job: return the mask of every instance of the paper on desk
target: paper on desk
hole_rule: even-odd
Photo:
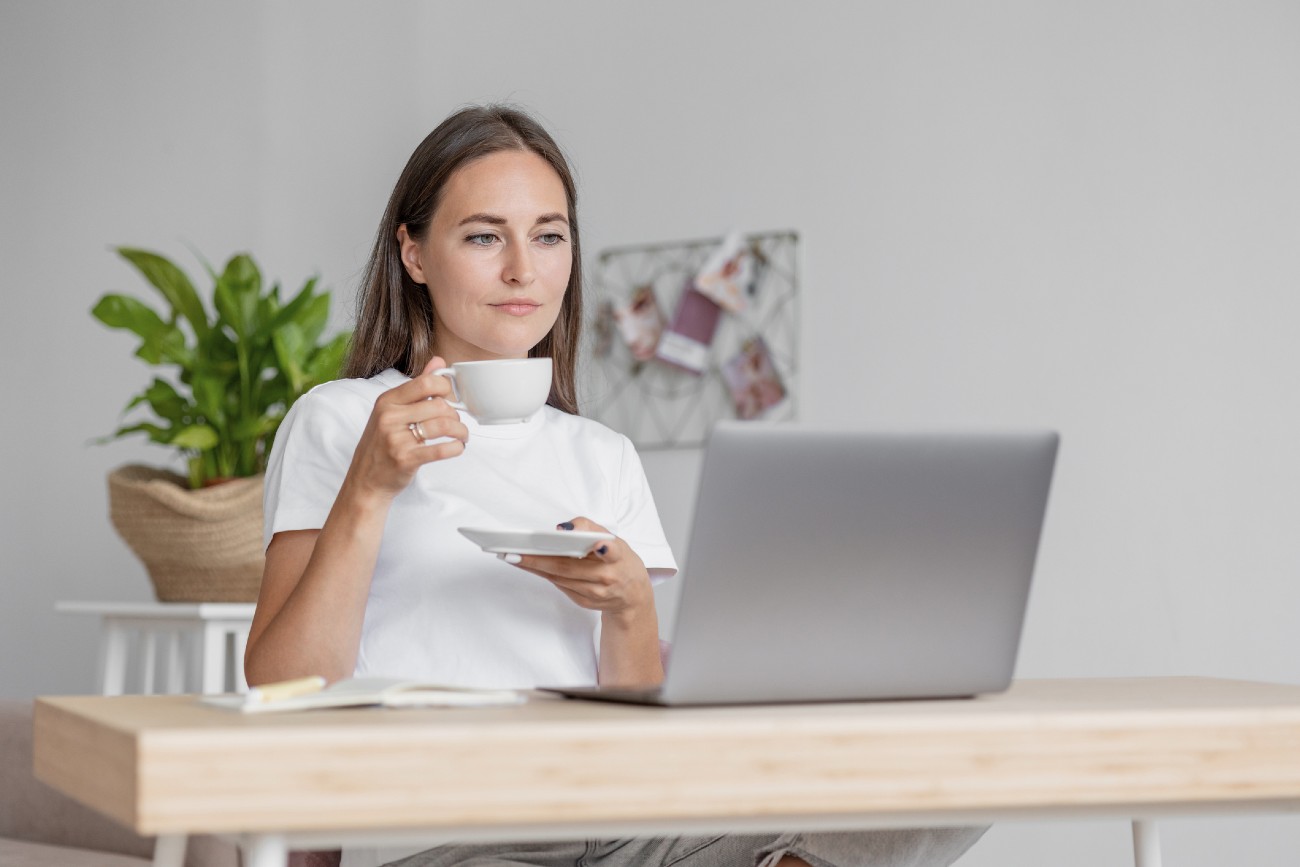
[[[318,691],[281,698],[266,699],[257,694],[202,696],[201,703],[247,713],[268,713],[330,708],[373,706],[396,707],[457,707],[519,704],[526,700],[524,693],[513,690],[481,689],[440,685],[386,678],[353,678],[339,681]]]

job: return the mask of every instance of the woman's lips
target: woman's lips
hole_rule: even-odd
[[[523,300],[515,300],[492,305],[495,309],[513,316],[523,316],[532,313],[538,309],[540,305],[534,302]]]

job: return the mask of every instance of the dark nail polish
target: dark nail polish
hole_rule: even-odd
[[[566,521],[557,525],[557,529],[568,531],[574,530],[574,523]]]

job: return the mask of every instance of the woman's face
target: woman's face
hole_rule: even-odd
[[[546,161],[529,150],[496,152],[462,166],[448,179],[424,240],[416,242],[402,225],[397,232],[403,263],[413,280],[428,286],[436,317],[434,351],[450,364],[460,361],[523,357],[549,333],[559,314],[572,267],[567,200],[561,179]]]

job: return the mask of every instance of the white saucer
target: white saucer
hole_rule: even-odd
[[[580,531],[547,530],[539,531],[515,530],[495,530],[479,528],[461,527],[458,531],[487,552],[583,558],[601,543],[613,541],[615,537],[611,533]]]

